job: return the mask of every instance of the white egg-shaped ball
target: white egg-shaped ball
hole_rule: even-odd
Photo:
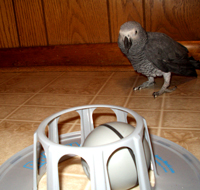
[[[121,148],[113,153],[110,157],[107,164],[108,168],[108,172],[111,188],[113,190],[121,190],[128,189],[137,185],[138,185],[138,180],[137,171],[135,163],[135,156],[131,149],[125,148]],[[84,142],[82,146],[85,147],[91,147],[104,145],[120,140],[120,139],[129,135],[133,132],[135,128],[131,125],[123,122],[110,122],[101,125],[94,129],[87,137]],[[143,144],[147,165],[148,169],[149,168],[150,162],[150,152],[148,144],[145,138],[143,138]],[[82,159],[82,165],[85,172],[88,177],[90,179],[90,175],[89,168],[86,162]]]

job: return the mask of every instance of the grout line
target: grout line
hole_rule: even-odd
[[[49,108],[61,108],[65,109],[69,108],[69,106],[65,106],[59,105],[58,106],[54,105],[39,105],[35,104],[31,105],[30,104],[28,105],[24,105],[22,106],[30,107],[34,107],[38,106],[36,107]],[[21,105],[13,104],[2,104],[0,105],[7,106],[21,106],[22,104]],[[31,97],[29,98],[31,98],[35,97],[33,96]],[[31,99],[26,100],[28,101]],[[27,101],[23,102],[26,103],[26,102]]]
[[[200,99],[200,97],[198,96],[173,96],[167,95],[166,98],[175,99]]]
[[[68,133],[72,132],[72,129],[75,127],[75,125],[77,125],[78,122],[79,122],[79,120],[77,120],[72,124],[72,126],[69,128]],[[80,125],[82,125],[80,124]],[[81,127],[81,126],[80,127]]]
[[[184,128],[176,127],[163,127],[161,128],[167,130],[165,129],[169,130],[167,129],[174,130],[188,130],[193,131],[191,130],[200,131],[200,128],[197,127],[197,128],[183,127]]]
[[[17,73],[17,74],[13,76],[5,81],[4,81],[1,83],[0,84],[1,85],[11,80],[17,76],[21,75],[19,74],[21,73]]]
[[[108,78],[106,81],[94,96],[90,102],[88,103],[89,105],[92,104],[95,99],[99,94],[101,91],[105,86],[114,74],[116,72],[113,72]],[[72,126],[68,131],[71,132],[74,127],[78,122],[78,119],[77,122],[76,120]]]
[[[155,111],[159,112],[157,111],[169,112],[184,113],[200,113],[200,110],[177,110],[179,109],[175,110],[166,110],[150,108],[148,109],[136,108],[133,110],[142,111]],[[46,108],[60,108],[64,107],[62,108],[65,109],[69,108],[69,106],[65,106],[63,107],[64,106],[58,105],[59,106],[55,105],[46,105],[28,104],[29,105],[24,105],[22,106],[30,107],[34,107],[36,106]],[[25,102],[19,105],[20,104],[1,104],[1,106],[13,106],[17,107],[22,105],[23,104],[27,102],[25,100]],[[30,99],[33,98],[34,96],[34,95],[30,97]],[[127,97],[127,99],[130,97],[126,96],[124,96],[124,98]],[[126,106],[126,102],[123,106],[124,107]],[[28,102],[29,100],[29,99],[27,100]],[[127,100],[126,100],[127,102],[129,101]],[[90,104],[89,102],[88,104]],[[161,104],[162,106],[162,103]]]
[[[41,121],[38,121],[38,120],[17,120],[17,119],[6,119],[7,121],[15,121],[15,122],[31,122],[31,123],[41,123],[42,122],[42,120]],[[5,119],[4,119],[5,120]]]
[[[91,104],[92,104],[95,99],[99,94],[108,82],[114,74],[116,72],[113,72],[108,78],[106,81],[99,90],[94,96],[90,102],[88,103]]]
[[[137,82],[139,78],[139,74],[133,84],[128,96],[123,106],[123,107],[127,107],[129,101],[132,93],[133,91],[134,86],[135,87]]]
[[[63,73],[62,73],[53,80],[47,84],[37,92],[35,93],[29,98],[20,105],[14,110],[4,118],[0,121],[0,123],[1,123],[14,113],[27,103],[28,101],[38,94],[39,94],[40,90],[41,91],[52,83],[56,80],[61,76],[65,74]]]
[[[160,136],[161,135],[161,131],[163,119],[164,106],[165,102],[165,94],[163,94],[161,106],[160,117],[159,123],[158,127],[157,136]]]
[[[176,112],[189,113],[199,113],[200,111],[200,110],[191,110],[187,109],[183,110],[182,108],[182,110],[178,109],[173,110],[171,109],[167,110],[167,109],[164,111],[169,112],[174,112],[178,113]]]

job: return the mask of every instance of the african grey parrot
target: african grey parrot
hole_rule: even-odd
[[[131,63],[133,67],[137,72],[147,76],[148,80],[139,86],[134,88],[134,90],[137,90],[148,87],[154,84],[154,77],[159,76],[163,76],[164,80],[164,83],[160,91],[152,93],[155,98],[156,97],[166,92],[172,92],[177,88],[168,89],[169,84],[170,86],[171,73],[188,76],[193,76],[197,77],[196,69],[200,69],[200,62],[188,57],[188,51],[186,47],[175,41],[164,33],[154,32],[146,32],[138,22],[130,21],[123,24],[120,28],[118,40],[118,45],[121,50],[127,57]]]

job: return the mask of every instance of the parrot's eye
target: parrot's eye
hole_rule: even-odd
[[[135,34],[137,34],[137,30],[135,30]]]

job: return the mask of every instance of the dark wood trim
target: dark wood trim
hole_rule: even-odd
[[[95,68],[98,70],[104,70],[106,69],[101,67],[113,68],[119,68],[123,70],[122,68],[127,66],[127,68],[130,67],[130,64],[126,57],[122,54],[116,43],[106,43],[102,44],[93,44],[71,45],[58,46],[36,47],[16,48],[0,49],[0,67],[2,68],[11,67],[15,67],[19,68],[23,67],[52,66],[56,67],[61,65],[63,68],[68,67],[69,70],[73,70],[72,68],[76,69],[78,65],[82,69],[85,67],[91,68]],[[196,59],[200,59],[200,41],[182,41],[181,43],[186,46],[189,50],[190,54]]]

